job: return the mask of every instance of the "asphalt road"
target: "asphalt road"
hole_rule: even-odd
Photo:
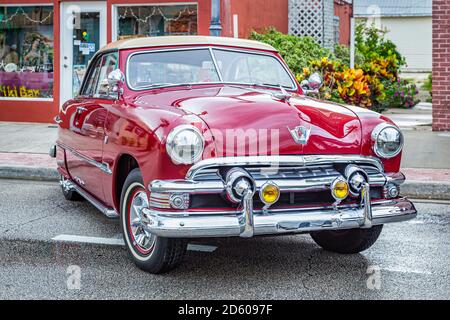
[[[450,299],[450,204],[417,203],[419,214],[417,219],[409,222],[387,225],[375,246],[361,254],[346,256],[323,251],[306,235],[282,237],[264,237],[249,239],[231,239],[203,240],[195,243],[217,247],[213,252],[189,251],[183,264],[173,272],[163,275],[152,275],[138,270],[129,259],[122,245],[98,245],[57,242],[51,239],[59,235],[74,235],[120,239],[118,222],[106,219],[87,202],[73,203],[65,201],[57,184],[6,180],[0,180],[0,299],[231,299]]]

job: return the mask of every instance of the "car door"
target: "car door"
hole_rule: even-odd
[[[98,57],[93,61],[93,65],[87,73],[87,77],[81,90],[81,95],[77,103],[72,106],[72,113],[70,116],[71,145],[73,145],[72,152],[67,153],[67,165],[69,173],[77,184],[103,203],[105,199],[102,184],[103,176],[111,174],[109,167],[103,163],[103,145],[105,137],[104,127],[107,116],[107,107],[114,101],[108,97],[108,92],[107,77],[108,73],[117,67],[117,53],[109,53]]]

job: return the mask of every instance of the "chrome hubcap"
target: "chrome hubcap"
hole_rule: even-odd
[[[147,252],[152,249],[156,239],[154,235],[147,231],[145,227],[145,223],[147,219],[144,213],[143,214],[143,209],[148,207],[149,203],[147,195],[144,191],[138,191],[134,196],[131,202],[130,209],[130,231],[132,234],[134,239],[133,244],[141,251]]]

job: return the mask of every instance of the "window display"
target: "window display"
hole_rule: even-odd
[[[53,98],[53,92],[53,6],[0,6],[0,97],[17,98]]]
[[[118,16],[117,31],[118,39],[147,36],[182,35],[197,35],[197,5],[176,5],[164,6],[146,5],[144,6],[120,6],[117,8]]]

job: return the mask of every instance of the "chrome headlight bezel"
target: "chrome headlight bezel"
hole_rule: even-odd
[[[403,149],[404,141],[404,137],[402,133],[399,128],[393,125],[386,123],[382,123],[375,127],[373,131],[371,136],[373,144],[373,150],[378,157],[385,159],[390,159],[395,157],[401,153]],[[386,130],[395,130],[399,135],[400,139],[399,144],[395,152],[388,153],[384,151],[379,147],[378,143],[381,135]]]
[[[192,125],[179,125],[171,130],[167,137],[166,142],[166,150],[173,163],[178,165],[181,164],[189,165],[198,162],[202,158],[204,149],[205,142],[203,136],[198,128]],[[198,139],[197,140],[200,144],[196,147],[199,147],[199,151],[191,157],[189,159],[185,158],[179,157],[175,149],[176,145],[175,144],[176,138],[179,134],[184,132],[188,132],[195,135]]]

